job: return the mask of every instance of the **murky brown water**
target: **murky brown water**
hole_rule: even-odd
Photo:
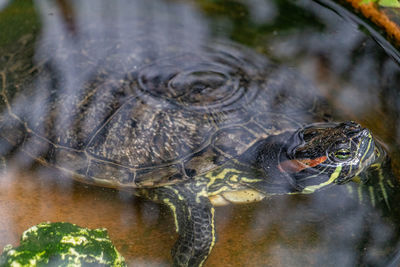
[[[367,262],[379,266],[385,263],[396,245],[397,222],[377,211],[371,210],[368,205],[359,205],[357,198],[349,197],[347,191],[328,190],[312,196],[279,196],[263,202],[238,206],[229,206],[217,208],[216,220],[218,232],[218,242],[207,262],[207,266],[318,266],[322,265],[327,266],[354,266],[361,262]],[[1,246],[11,243],[17,245],[21,233],[32,225],[45,221],[69,221],[86,227],[95,228],[104,227],[108,229],[111,238],[130,266],[169,266],[170,258],[170,250],[176,238],[172,216],[167,208],[114,190],[88,186],[78,183],[61,181],[54,178],[58,175],[35,173],[4,177],[1,184],[0,207],[2,214],[0,221],[1,229]]]
[[[15,51],[12,44],[28,33],[37,39],[36,60],[40,61],[54,51],[67,51],[74,42],[56,37],[67,33],[77,42],[86,45],[86,39],[102,40],[85,46],[87,58],[75,60],[73,52],[68,58],[62,52],[55,57],[67,84],[72,86],[79,78],[81,60],[93,60],[93,65],[101,64],[103,59],[119,63],[118,55],[109,57],[107,50],[101,49],[119,38],[124,39],[135,25],[135,30],[148,37],[157,36],[161,44],[181,40],[180,45],[196,49],[212,38],[224,38],[241,43],[293,69],[315,83],[333,106],[332,116],[336,120],[354,120],[367,127],[386,144],[392,160],[393,171],[399,178],[400,150],[399,114],[400,110],[400,68],[370,37],[357,30],[357,26],[342,19],[332,12],[309,1],[250,1],[246,3],[229,1],[223,4],[213,1],[117,1],[112,4],[106,1],[31,1],[13,1],[0,12],[0,33],[0,46]],[[333,187],[311,195],[279,196],[254,204],[216,208],[216,221],[218,240],[205,266],[385,266],[391,263],[396,265],[395,256],[399,249],[399,237],[398,194],[396,190],[389,190],[390,210],[379,195],[374,207],[371,202],[369,188],[364,190],[360,201],[357,184]],[[0,181],[0,248],[10,243],[16,246],[22,232],[33,225],[45,221],[66,221],[90,228],[106,227],[111,238],[130,266],[167,266],[171,263],[170,250],[176,239],[173,218],[167,208],[116,190],[84,185],[66,178],[56,171],[39,169],[31,171],[19,167],[4,174]],[[130,42],[119,42],[119,49],[128,51],[134,44]],[[124,67],[117,64],[114,70],[117,74]],[[137,58],[133,62],[147,59]]]

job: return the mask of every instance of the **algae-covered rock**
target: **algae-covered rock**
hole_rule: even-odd
[[[60,222],[56,223],[41,223],[26,230],[22,235],[19,247],[14,248],[10,245],[6,246],[0,258],[0,266],[126,266],[124,259],[115,248],[108,235],[106,229],[93,229],[83,228],[70,223]]]

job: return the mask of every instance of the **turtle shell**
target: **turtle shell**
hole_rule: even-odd
[[[42,164],[56,167],[84,182],[113,187],[148,187],[164,185],[195,178],[240,155],[258,140],[297,128],[301,125],[321,119],[323,108],[317,105],[318,93],[311,84],[289,69],[272,63],[264,57],[237,45],[215,42],[210,46],[180,46],[137,42],[133,49],[103,40],[99,45],[108,57],[101,57],[91,52],[88,42],[79,45],[73,49],[43,42],[35,47],[32,37],[24,37],[19,42],[17,51],[2,53],[0,68],[0,80],[3,111],[1,117],[0,134],[2,141],[3,154],[17,154],[21,152]],[[42,56],[41,51],[46,51],[46,57]]]

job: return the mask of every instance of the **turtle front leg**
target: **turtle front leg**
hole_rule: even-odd
[[[172,250],[172,254],[175,266],[201,266],[207,258],[211,250],[215,243],[216,235],[215,236],[214,215],[214,209],[208,199],[201,196],[199,203],[182,203],[185,201],[179,200],[174,204],[174,208],[171,208],[177,221],[177,232],[179,233],[179,237]]]
[[[173,258],[174,266],[202,266],[210,253],[215,243],[216,239],[214,216],[214,209],[207,196],[205,191],[197,190],[190,186],[179,184],[175,185],[150,189],[146,189],[146,196],[155,201],[162,202],[169,206],[174,216],[177,231],[179,236],[171,252]]]

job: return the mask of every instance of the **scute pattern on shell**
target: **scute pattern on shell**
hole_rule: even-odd
[[[94,156],[110,160],[134,168],[141,168],[159,165],[177,161],[182,157],[191,153],[207,141],[208,137],[213,130],[213,126],[207,122],[202,114],[187,114],[179,110],[172,108],[153,105],[144,102],[136,98],[132,98],[122,106],[95,136],[88,146],[87,151]]]

